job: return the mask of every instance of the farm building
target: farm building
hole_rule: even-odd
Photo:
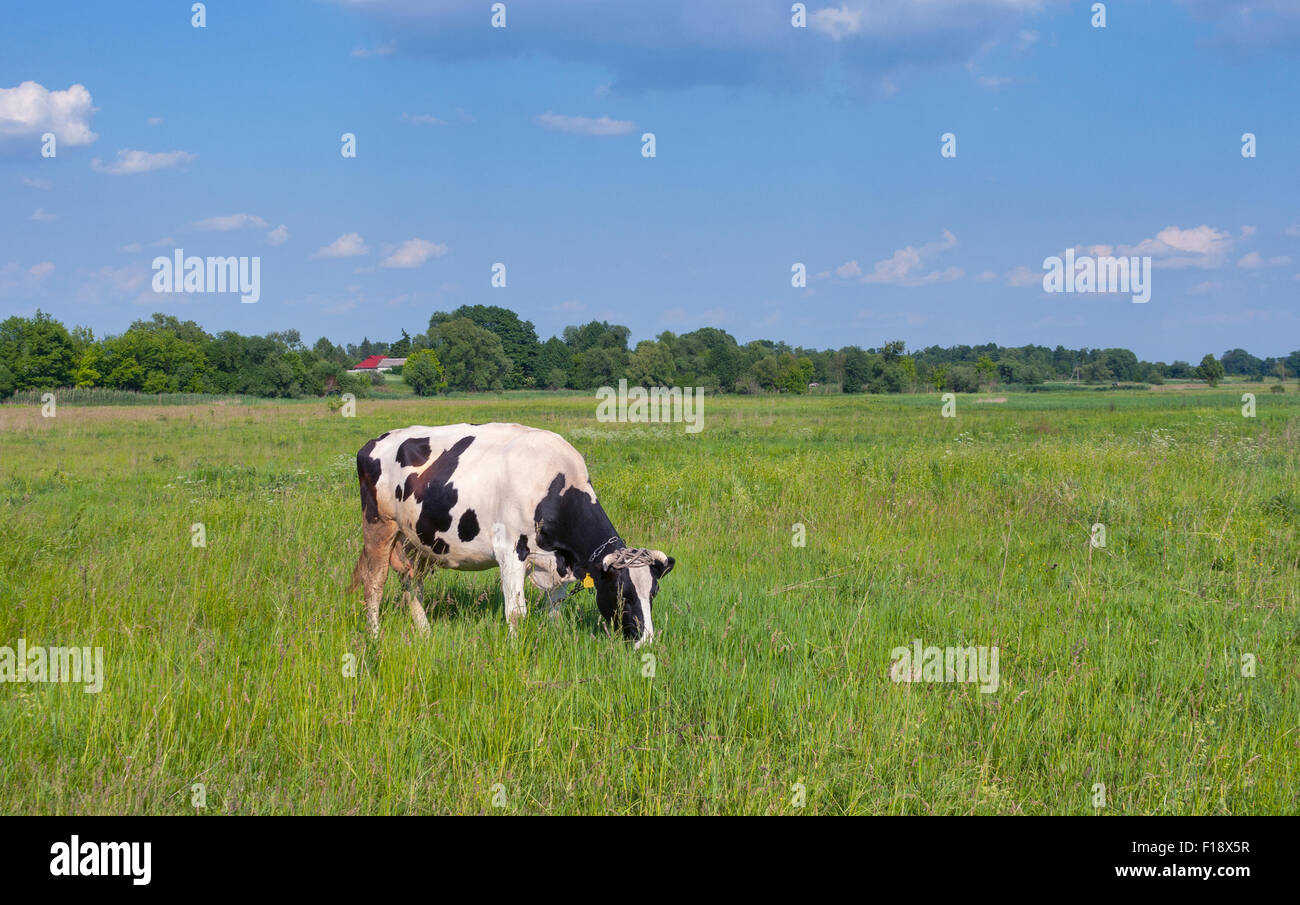
[[[368,357],[349,370],[350,373],[391,371],[394,367],[399,367],[405,364],[406,358],[392,358],[379,355],[373,355]]]

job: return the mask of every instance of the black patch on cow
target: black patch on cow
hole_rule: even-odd
[[[444,554],[449,551],[449,546],[442,538],[434,538],[430,547],[435,554]]]
[[[561,471],[553,478],[546,495],[536,506],[533,522],[537,527],[536,544],[540,549],[556,553],[557,559],[568,568],[585,569],[592,553],[598,550],[604,555],[625,546],[602,507],[586,493],[572,486],[565,490],[566,477]]]
[[[529,547],[526,535],[521,534],[516,545],[516,552],[518,557],[521,562],[526,561],[529,554]]]
[[[422,438],[413,438],[403,441],[399,446],[396,452],[396,462],[403,467],[418,467],[424,465],[429,459],[431,452],[429,436]]]
[[[381,474],[381,464],[372,454],[377,440],[370,440],[357,452],[357,467],[363,516],[364,520],[372,523],[380,521],[378,507],[376,486]]]
[[[458,536],[461,541],[469,541],[478,535],[480,528],[476,515],[473,509],[467,509],[460,517],[458,525]]]
[[[397,484],[395,487],[395,495],[396,499],[400,502],[403,498],[403,485]]]
[[[562,576],[581,573],[578,577],[586,577],[586,570],[575,570],[575,561],[564,549],[558,549],[554,551],[557,563],[557,572]]]
[[[451,479],[458,465],[460,456],[473,442],[474,436],[465,436],[441,453],[423,472],[410,474],[405,481],[404,498],[413,498],[422,505],[415,527],[417,536],[428,547],[436,552],[445,552],[448,548],[445,542],[436,537],[437,533],[450,530],[452,522],[451,511],[458,499],[458,492],[451,484]]]

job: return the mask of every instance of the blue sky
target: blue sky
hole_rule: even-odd
[[[792,28],[789,1],[506,0],[506,28],[492,29],[490,2],[208,2],[205,28],[192,28],[189,2],[21,4],[9,8],[0,42],[0,317],[42,310],[103,335],[158,310],[248,334],[291,328],[344,343],[423,331],[432,312],[475,303],[507,305],[535,323],[542,338],[594,317],[629,325],[635,340],[712,324],[746,341],[761,337],[818,347],[976,343],[1127,346],[1149,360],[1193,359],[1239,346],[1265,357],[1300,348],[1300,90],[1300,5],[1290,0],[1160,0],[1106,4],[1106,28],[1092,28],[1091,3],[1044,0],[855,0],[807,4],[807,28]],[[1140,306],[1124,295],[1044,294],[1042,260],[1068,248],[1152,256],[1152,301]],[[153,294],[151,261],[180,247],[188,255],[261,256],[261,301],[247,306],[229,294]],[[41,158],[40,135],[58,136],[57,157]],[[357,135],[356,159],[340,155],[342,132]],[[507,265],[507,288],[490,287],[493,263]],[[957,157],[940,156],[940,135],[955,133]],[[792,263],[807,265],[807,287],[791,287]],[[1242,158],[1242,133],[1256,134],[1257,157]],[[655,133],[657,157],[641,156],[642,133]]]

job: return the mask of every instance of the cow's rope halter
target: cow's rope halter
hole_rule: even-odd
[[[649,550],[642,548],[632,548],[624,547],[611,554],[613,558],[609,565],[614,568],[622,568],[636,566],[650,565],[656,561]]]
[[[657,561],[648,549],[623,547],[610,554],[612,558],[610,564],[611,568],[623,568],[644,565],[648,566]],[[597,547],[588,560],[589,564],[597,561],[601,552],[612,543],[618,541],[619,537],[615,535]],[[574,596],[586,587],[585,582],[579,582],[572,587],[566,596],[566,600]]]

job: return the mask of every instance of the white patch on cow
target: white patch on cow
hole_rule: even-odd
[[[651,605],[650,598],[653,582],[649,567],[645,566],[638,566],[628,569],[629,577],[636,591],[639,605],[641,610],[643,631],[641,637],[634,645],[634,649],[653,640],[654,632],[651,616]]]

